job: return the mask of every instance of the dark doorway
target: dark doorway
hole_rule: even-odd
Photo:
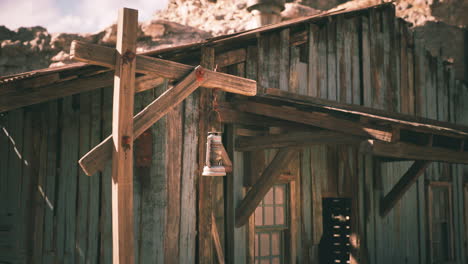
[[[342,263],[350,263],[350,244],[349,240],[351,231],[351,198],[322,198],[323,232],[319,247],[320,264]]]

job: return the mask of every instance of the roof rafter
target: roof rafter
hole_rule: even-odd
[[[189,65],[167,60],[160,59],[142,55],[136,55],[136,72],[146,74],[154,75],[165,78],[177,80],[184,77],[195,68]],[[223,91],[250,96],[257,95],[256,82],[252,80],[228,74],[213,71],[205,69],[206,81],[202,87],[219,89]],[[72,41],[70,57],[77,60],[102,66],[112,69],[115,67],[113,62],[115,61],[116,53],[114,49],[98,45],[90,44],[79,41]]]

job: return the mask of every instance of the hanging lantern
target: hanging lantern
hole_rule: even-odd
[[[208,135],[207,140],[206,159],[205,164],[202,175],[205,176],[226,176],[226,170],[223,164],[223,160],[222,156],[224,147],[223,147],[220,133],[216,132],[209,132]]]

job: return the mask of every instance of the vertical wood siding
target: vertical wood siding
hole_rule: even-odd
[[[299,55],[301,48],[297,46],[290,47],[290,71],[288,91],[352,104],[356,104],[386,110],[464,124],[468,123],[453,118],[461,112],[466,111],[463,104],[457,104],[455,97],[466,99],[453,79],[451,65],[429,55],[421,45],[403,20],[395,18],[394,8],[372,10],[359,16],[335,16],[310,27],[306,47],[308,58],[305,69],[300,67]],[[301,215],[302,252],[300,258],[304,263],[316,261],[318,256],[318,247],[322,234],[322,197],[349,197],[353,199],[352,244],[352,263],[426,263],[428,251],[426,243],[427,233],[425,181],[449,179],[454,187],[454,219],[456,263],[464,263],[466,256],[463,247],[463,213],[462,166],[434,163],[386,217],[380,217],[380,199],[387,194],[409,167],[412,162],[388,162],[360,154],[357,148],[350,146],[316,146],[302,150],[300,159],[301,175],[300,185],[302,206]],[[268,60],[259,60],[259,80],[261,86],[286,90],[283,84],[278,85],[271,72],[277,72],[274,68],[283,63],[281,59],[275,65]],[[282,45],[267,40],[284,37],[284,31],[262,35],[259,39],[259,51],[264,59]],[[306,76],[307,84],[305,90],[301,90],[301,75]]]
[[[111,133],[112,87],[98,90],[0,114],[0,263],[112,263],[110,164],[102,172],[90,177],[85,176],[78,167],[77,159]],[[393,8],[386,7],[358,13],[334,16],[306,26],[308,42],[299,46],[290,46],[290,39],[296,28],[292,27],[260,34],[256,43],[248,42],[246,61],[226,68],[226,72],[257,80],[259,89],[274,88],[321,98],[468,125],[468,87],[454,79],[452,66],[429,55],[404,21],[395,18]],[[410,162],[386,162],[361,153],[353,146],[313,146],[302,150],[290,169],[300,175],[293,185],[297,205],[293,225],[297,227],[297,249],[291,253],[298,263],[312,263],[318,259],[318,247],[322,234],[322,197],[346,197],[352,199],[351,245],[352,263],[427,263],[429,254],[426,201],[426,181],[451,181],[453,186],[454,234],[456,263],[466,263],[465,209],[463,188],[468,170],[466,166],[434,163],[386,217],[380,217],[380,200],[393,186],[410,166]],[[153,154],[150,168],[134,170],[135,263],[195,263],[200,253],[197,249],[198,175],[200,167],[199,145],[207,135],[199,134],[200,113],[199,92],[195,93],[150,129],[153,136]],[[244,179],[248,156],[261,155],[266,162],[272,151],[253,153],[230,152],[234,165],[232,176],[214,180],[212,205],[228,263],[252,263],[252,252],[248,245],[252,224],[234,229],[235,209],[246,193]],[[167,84],[135,96],[135,112],[139,111],[167,88]],[[226,130],[226,148],[232,150],[236,126],[228,126]],[[184,133],[169,132],[172,127]]]
[[[90,177],[84,175],[78,167],[77,159],[110,134],[111,129],[112,87],[102,89],[4,113],[0,117],[0,198],[0,263],[112,263],[110,168],[109,163],[104,171]],[[195,261],[196,211],[196,193],[195,182],[198,171],[198,134],[196,130],[198,123],[198,101],[194,94],[170,114],[170,123],[164,117],[150,129],[153,135],[153,155],[150,168],[144,169],[135,168],[134,181],[135,251],[136,263],[190,263]],[[165,90],[165,85],[136,95],[135,112],[139,111]],[[177,125],[181,131],[174,140],[166,140],[171,134],[167,135],[167,126],[173,127]],[[180,197],[168,197],[168,187],[179,189]],[[165,253],[166,245],[178,252],[168,251],[176,262],[170,261]],[[168,228],[166,219],[170,215],[174,228]],[[168,199],[173,203],[169,210]],[[167,180],[170,173],[172,182]]]

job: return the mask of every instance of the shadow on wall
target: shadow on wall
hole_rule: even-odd
[[[468,43],[466,39],[466,29],[440,22],[435,22],[429,21],[422,26],[414,28],[416,41],[422,41],[427,50],[431,52],[432,56],[439,56],[448,61],[454,64],[455,74],[455,78],[459,80],[468,81],[466,73],[468,69],[466,59],[468,51]]]
[[[438,20],[452,25],[459,26],[468,26],[468,1],[464,0],[434,0],[431,6],[432,15]]]

